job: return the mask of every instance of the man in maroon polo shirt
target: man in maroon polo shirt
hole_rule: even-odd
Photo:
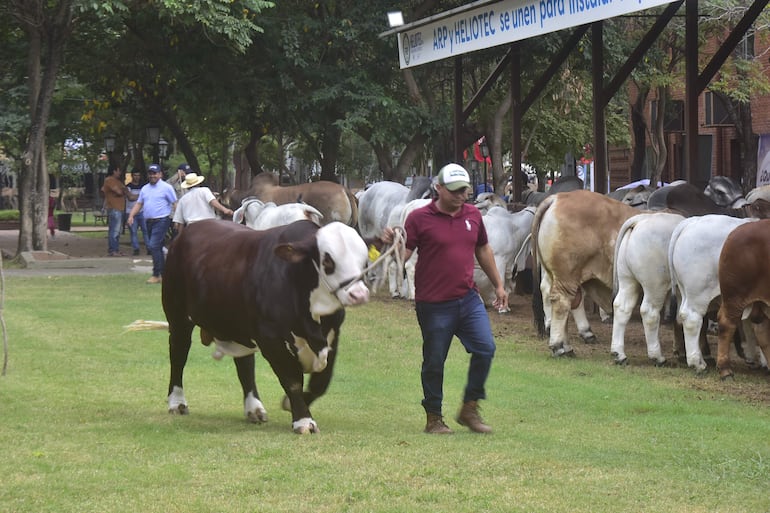
[[[427,415],[426,434],[449,434],[453,431],[444,423],[442,411],[444,366],[453,336],[457,336],[471,357],[462,405],[456,419],[459,424],[479,433],[491,433],[492,429],[480,418],[478,401],[486,398],[485,385],[495,350],[495,344],[488,315],[473,279],[474,257],[495,287],[496,295],[494,306],[498,309],[507,307],[508,298],[496,266],[479,210],[474,206],[466,203],[471,187],[468,173],[461,165],[448,164],[439,171],[436,189],[438,197],[429,204],[412,212],[407,218],[404,227],[407,235],[404,261],[408,260],[414,250],[420,250],[415,270],[415,307],[423,339],[423,359],[421,377],[424,396],[422,403]],[[386,228],[382,238],[385,243],[392,242],[392,230]]]

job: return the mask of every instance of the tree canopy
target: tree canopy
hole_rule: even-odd
[[[11,0],[0,5],[0,147],[19,177],[21,224],[19,251],[45,248],[45,206],[50,176],[60,176],[68,159],[80,158],[95,178],[104,166],[103,136],[115,135],[117,146],[107,157],[124,168],[145,169],[147,161],[158,159],[157,146],[147,146],[146,127],[158,126],[174,152],[167,165],[186,161],[219,188],[247,186],[252,175],[262,171],[279,172],[296,181],[312,179],[400,180],[413,173],[433,172],[453,157],[453,62],[440,61],[404,70],[398,69],[396,37],[379,38],[394,2],[343,0],[328,2],[241,0],[157,1]],[[525,159],[542,173],[558,169],[567,153],[579,157],[592,140],[591,43],[585,37],[522,121]],[[498,80],[459,133],[464,148],[485,135],[492,150],[493,174],[499,185],[511,171],[503,166],[512,129],[506,117],[512,105],[507,80]],[[650,92],[682,82],[677,52],[680,30],[674,23],[633,77],[638,90]],[[636,106],[619,94],[606,111],[608,142],[628,146],[632,136],[644,148],[654,128],[636,124]],[[645,19],[627,17],[605,21],[605,58],[608,75],[622,63],[635,41],[629,34],[644,33]],[[759,72],[736,57],[713,85],[714,90],[742,104],[764,86]],[[566,37],[559,32],[521,42],[525,59],[522,90],[530,90]],[[474,96],[506,50],[495,48],[463,56],[463,88],[465,101]],[[465,4],[460,1],[413,0],[399,3],[407,19],[415,20]],[[724,30],[741,10],[733,2],[712,0],[703,8],[717,14]]]

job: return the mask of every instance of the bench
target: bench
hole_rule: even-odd
[[[92,211],[88,208],[82,208],[83,217],[83,221],[85,224],[89,210],[92,213],[95,227],[100,221],[103,225],[107,225],[108,221],[106,212],[99,210],[94,210]]]
[[[107,225],[108,221],[108,217],[105,211],[94,211],[93,213],[94,221],[94,225],[97,225],[100,221],[103,225]]]

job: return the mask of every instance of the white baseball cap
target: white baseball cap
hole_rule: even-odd
[[[453,163],[452,164],[448,164],[441,168],[438,175],[438,183],[451,191],[457,191],[463,188],[471,188],[469,173],[461,166]]]

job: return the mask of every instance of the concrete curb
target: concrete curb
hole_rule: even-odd
[[[76,271],[104,273],[128,273],[133,272],[152,273],[152,262],[151,258],[130,257],[73,258],[65,254],[54,251],[34,251],[32,252],[22,252],[20,257],[26,271]]]

